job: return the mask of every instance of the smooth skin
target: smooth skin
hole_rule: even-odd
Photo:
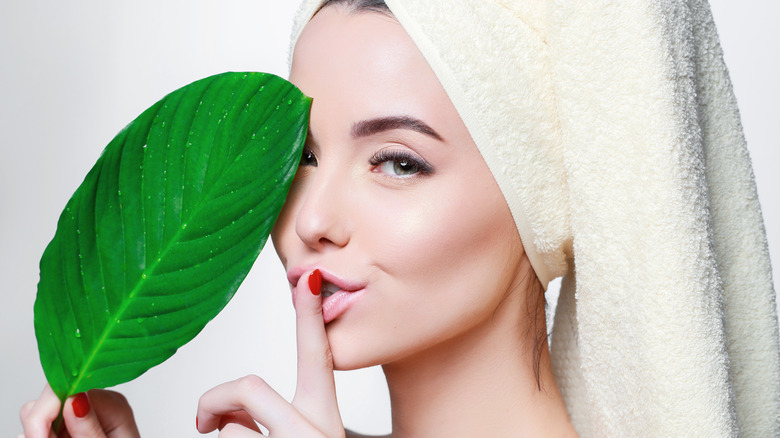
[[[501,437],[576,437],[553,376],[544,331],[538,377],[534,369],[533,346],[539,337],[532,320],[544,322],[544,301],[531,293],[536,280],[504,198],[448,96],[414,43],[395,19],[380,13],[352,13],[340,6],[328,6],[308,23],[296,46],[290,80],[313,98],[309,135],[300,170],[272,234],[275,247],[289,275],[296,312],[298,355],[298,386],[291,404],[255,375],[217,386],[202,396],[198,409],[198,431],[205,433],[221,427],[220,437],[261,437],[256,423],[262,424],[273,437],[358,437],[344,430],[337,407],[333,371],[382,364],[389,385],[392,407],[393,438],[482,436]],[[22,416],[26,437],[46,438],[60,402],[45,392]],[[323,321],[323,295],[312,293],[308,279],[315,269],[323,275],[323,289],[349,288],[349,304]],[[94,410],[93,425],[106,407],[94,402]],[[76,425],[65,416],[68,430]],[[72,436],[135,436],[117,434]]]

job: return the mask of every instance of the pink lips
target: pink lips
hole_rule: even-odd
[[[296,285],[303,274],[316,268],[319,269],[322,275],[322,292],[323,296],[322,301],[323,319],[326,324],[332,321],[348,310],[352,303],[362,295],[366,284],[345,279],[336,275],[324,268],[316,266],[298,266],[291,269],[287,274],[288,280],[292,286],[294,297]]]
[[[364,290],[349,292],[341,290],[328,297],[324,297],[322,305],[323,317],[325,325],[335,319],[347,310],[356,299],[363,294]]]

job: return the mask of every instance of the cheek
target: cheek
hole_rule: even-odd
[[[481,179],[448,178],[431,185],[426,191],[407,198],[402,202],[387,202],[383,207],[371,209],[373,223],[379,225],[375,230],[378,238],[372,250],[384,271],[401,279],[404,275],[427,276],[432,272],[452,271],[469,266],[481,265],[477,259],[494,259],[498,255],[508,252],[501,249],[507,245],[515,231],[514,224],[502,196],[488,173],[486,184],[473,184]]]
[[[514,278],[522,251],[514,223],[504,200],[489,173],[486,179],[492,184],[474,185],[476,179],[452,178],[407,198],[401,203],[389,201],[369,204],[373,208],[363,210],[364,220],[378,226],[361,242],[367,258],[382,271],[381,286],[363,313],[348,315],[342,323],[329,327],[328,332],[337,366],[346,369],[394,361],[425,350],[464,334],[482,322],[489,320],[506,295]]]
[[[297,177],[289,191],[284,205],[271,231],[271,239],[276,252],[283,265],[287,268],[287,262],[291,248],[299,240],[295,231],[295,219],[299,208],[298,204],[303,190],[301,183]]]
[[[514,277],[516,262],[522,252],[514,223],[501,193],[489,173],[473,178],[453,178],[443,180],[428,192],[421,195],[420,202],[411,202],[406,206],[397,206],[376,212],[376,218],[383,222],[381,245],[371,249],[380,268],[394,281],[398,306],[408,306],[409,301],[415,303],[406,315],[421,321],[439,320],[443,331],[448,323],[466,318],[480,318],[501,300]],[[475,184],[474,181],[488,181],[483,184]]]

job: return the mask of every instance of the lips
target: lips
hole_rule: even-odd
[[[365,283],[344,278],[337,275],[323,267],[310,265],[311,266],[299,266],[291,269],[288,273],[288,280],[293,288],[293,294],[300,278],[304,274],[314,269],[319,269],[322,275],[322,290],[321,288],[322,301],[323,319],[326,324],[337,318],[349,309],[355,301],[362,295],[365,290]]]

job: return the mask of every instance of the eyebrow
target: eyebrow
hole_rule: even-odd
[[[406,129],[421,133],[441,141],[445,140],[432,128],[424,122],[418,119],[408,116],[390,116],[361,121],[354,123],[352,127],[352,136],[355,138],[365,137],[386,131],[398,129]]]

